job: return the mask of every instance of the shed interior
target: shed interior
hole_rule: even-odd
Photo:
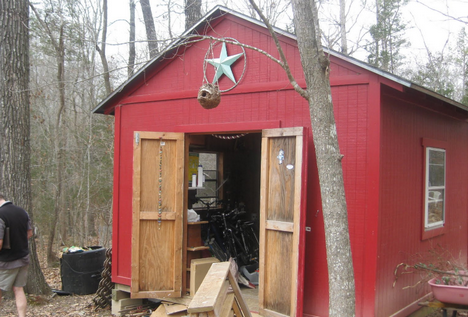
[[[190,285],[190,265],[192,259],[214,256],[223,261],[230,257],[234,258],[240,270],[245,278],[244,283],[250,283],[251,287],[258,285],[258,281],[259,241],[261,149],[262,134],[258,132],[249,133],[240,132],[227,134],[193,134],[187,136],[189,157],[186,169],[188,184],[187,206],[199,215],[199,224],[194,223],[189,215],[187,223],[187,267],[186,290]],[[200,165],[203,169],[204,180],[200,184]],[[195,247],[200,243],[206,248],[200,248]]]

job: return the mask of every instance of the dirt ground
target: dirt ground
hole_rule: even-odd
[[[99,309],[95,310],[93,299],[96,295],[84,295],[62,296],[54,295],[50,297],[28,296],[28,300],[27,317],[49,317],[53,316],[68,317],[81,317],[85,316],[95,317],[112,316],[110,308],[104,309]],[[0,317],[17,317],[15,302],[13,293],[8,293],[3,299],[0,305]],[[61,290],[60,268],[43,268],[43,272],[48,283],[51,288]]]
[[[95,294],[87,295],[60,296],[55,294],[50,297],[28,296],[28,300],[27,317],[49,317],[53,316],[62,317],[99,317],[112,316],[110,307],[103,309],[100,308],[96,309],[93,299],[96,295]],[[0,317],[15,317],[17,316],[14,298],[12,293],[7,293],[0,304]],[[43,264],[43,273],[50,287],[53,289],[61,290],[60,268],[45,268]],[[443,317],[442,312],[438,311],[428,315],[415,315],[419,317]],[[127,314],[127,316],[149,316],[149,314]],[[458,316],[468,316],[459,314]]]

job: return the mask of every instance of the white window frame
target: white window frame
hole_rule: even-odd
[[[445,218],[446,186],[446,167],[447,163],[446,150],[441,148],[431,147],[427,146],[425,150],[426,161],[425,162],[425,171],[426,175],[425,180],[425,229],[428,230],[443,227],[445,223]],[[430,153],[432,151],[444,152],[444,179],[443,186],[431,186],[430,181],[430,163],[429,165]],[[442,207],[443,209],[442,220],[433,223],[429,223],[429,201],[435,197],[430,197],[429,193],[435,190],[443,190],[444,195],[443,196]]]

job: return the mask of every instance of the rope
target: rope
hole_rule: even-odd
[[[75,270],[70,264],[68,261],[64,261],[62,257],[62,263],[61,261],[62,266],[66,265],[70,270],[71,271],[77,275],[83,275],[96,274],[101,273],[101,269],[89,271],[84,272]],[[62,268],[63,270],[63,267]]]
[[[99,308],[105,308],[111,305],[112,294],[112,290],[114,286],[114,283],[112,283],[111,276],[112,252],[112,248],[109,248],[106,252],[106,259],[104,262],[104,268],[101,274],[101,279],[98,286],[98,290],[96,291],[96,295],[93,300],[96,306],[95,311]]]

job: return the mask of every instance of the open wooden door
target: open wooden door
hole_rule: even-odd
[[[300,316],[302,312],[303,264],[299,263],[303,252],[303,240],[305,213],[305,205],[302,201],[302,176],[304,169],[303,164],[304,128],[291,128],[264,130],[262,136],[261,189],[260,212],[260,271],[259,296],[260,312],[262,316]]]
[[[132,256],[131,297],[137,298],[181,297],[182,281],[183,206],[184,198],[184,133],[135,132],[134,143],[133,200]]]

